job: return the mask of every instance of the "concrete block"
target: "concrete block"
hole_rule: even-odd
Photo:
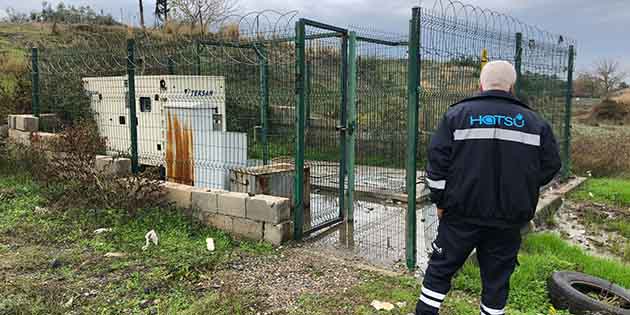
[[[264,225],[264,234],[263,239],[268,242],[274,245],[280,245],[292,239],[293,223],[289,221],[278,224],[274,224],[266,223]]]
[[[15,118],[15,129],[22,131],[24,131],[35,132],[39,130],[39,119],[36,117],[32,115],[16,115]]]
[[[61,121],[57,116],[56,114],[52,113],[42,113],[39,117],[39,130],[45,131],[48,132],[54,132],[58,131],[61,127]]]
[[[7,124],[8,122],[9,129],[16,129],[16,116],[18,115],[8,115]]]
[[[8,132],[9,140],[15,143],[24,145],[29,146],[30,146],[31,142],[31,132],[27,132],[14,129],[9,129]]]
[[[115,158],[111,166],[111,172],[117,176],[125,176],[131,174],[132,164],[130,159],[128,158]]]
[[[216,228],[223,231],[230,233],[233,231],[233,218],[229,216],[224,215],[215,213],[212,213],[207,215],[206,221],[202,221],[204,222],[208,225]]]
[[[113,158],[109,156],[101,156],[97,155],[95,161],[95,168],[97,171],[104,172],[109,172],[112,166],[113,162]]]
[[[58,140],[59,134],[52,133],[38,132],[37,132],[32,134],[31,142],[39,148],[43,150],[53,150],[54,141]]]
[[[222,190],[217,190],[203,189],[197,188],[192,191],[192,206],[193,208],[212,213],[218,213],[218,195],[222,194],[227,192]]]
[[[8,137],[9,125],[4,125],[0,126],[0,139],[4,139]]]
[[[276,224],[288,220],[290,217],[290,200],[287,198],[264,195],[257,195],[247,199],[246,208],[246,215],[249,219],[271,223]]]
[[[169,182],[165,182],[163,187],[165,192],[165,199],[169,202],[174,203],[175,207],[183,209],[187,209],[191,208],[191,195],[193,187],[177,183]]]
[[[233,228],[232,233],[238,236],[253,240],[262,240],[263,236],[263,228],[264,222],[255,221],[244,218],[233,218]]]
[[[218,194],[218,213],[219,213],[236,217],[245,218],[246,216],[246,199],[248,198],[248,194],[244,193],[232,192],[225,192],[227,193]]]

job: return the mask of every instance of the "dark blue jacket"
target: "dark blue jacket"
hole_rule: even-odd
[[[428,150],[427,183],[431,191],[431,200],[440,208],[445,209],[444,220],[459,220],[473,224],[502,227],[511,227],[524,224],[533,218],[538,201],[540,188],[551,181],[561,167],[558,146],[550,126],[544,119],[526,105],[507,92],[493,90],[484,92],[477,96],[466,99],[451,106],[432,137]]]

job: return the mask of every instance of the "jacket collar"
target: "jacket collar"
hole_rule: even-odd
[[[500,90],[486,90],[488,91],[483,91],[474,96],[464,99],[452,105],[453,106],[465,102],[473,100],[488,99],[488,98],[503,99],[513,102],[513,103],[524,107],[531,110],[529,106],[520,100],[511,93]]]

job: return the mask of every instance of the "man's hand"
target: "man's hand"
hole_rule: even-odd
[[[437,208],[437,213],[438,219],[442,219],[444,214],[444,209]]]

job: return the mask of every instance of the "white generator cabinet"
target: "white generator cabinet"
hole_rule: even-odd
[[[245,133],[227,132],[226,125],[225,82],[224,77],[217,76],[157,75],[135,77],[135,102],[137,119],[138,147],[139,162],[143,165],[164,166],[168,180],[194,186],[225,189],[229,187],[229,169],[247,166],[247,137]],[[113,77],[96,77],[83,79],[84,87],[91,100],[91,105],[101,135],[107,139],[107,146],[110,154],[130,152],[128,84],[126,75]]]

